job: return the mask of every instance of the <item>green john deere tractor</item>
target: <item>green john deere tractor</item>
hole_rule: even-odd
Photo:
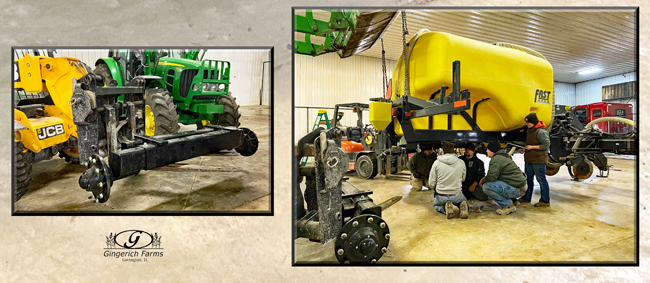
[[[226,61],[208,60],[202,60],[207,50],[139,50],[131,49],[129,50],[110,50],[107,58],[99,58],[95,64],[96,68],[94,72],[104,76],[107,85],[118,86],[125,86],[134,76],[152,76],[147,81],[147,86],[145,114],[146,130],[147,135],[158,135],[176,132],[179,128],[178,122],[185,124],[194,124],[200,121],[204,124],[239,127],[240,116],[235,98],[229,93],[230,75],[230,63]]]

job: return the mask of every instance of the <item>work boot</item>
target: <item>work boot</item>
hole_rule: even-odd
[[[516,199],[511,199],[513,204],[516,206],[519,206],[520,204],[519,200],[515,198]]]
[[[499,215],[506,215],[511,213],[515,211],[516,209],[516,205],[515,207],[514,203],[508,207],[496,210],[496,213]]]
[[[529,203],[532,201],[526,201],[523,197],[516,200],[521,204],[525,203]]]
[[[448,219],[450,219],[454,217],[454,213],[453,209],[454,207],[451,201],[447,201],[445,205],[445,210],[447,218]]]
[[[549,207],[550,205],[550,203],[547,203],[539,202],[533,205],[536,207]]]
[[[460,204],[460,218],[463,219],[467,219],[469,215],[469,206],[467,201],[462,201]]]

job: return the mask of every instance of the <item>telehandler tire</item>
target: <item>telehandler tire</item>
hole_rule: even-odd
[[[22,142],[14,142],[14,157],[16,169],[15,174],[16,189],[15,194],[15,201],[19,200],[23,195],[27,192],[29,184],[32,180],[31,176],[32,168],[34,157],[34,153],[30,151],[24,151],[24,147]]]
[[[180,129],[180,125],[178,123],[179,116],[176,111],[177,107],[174,103],[172,98],[166,90],[155,88],[145,90],[145,99],[146,103],[145,108],[145,126],[147,135],[162,135],[175,133]],[[152,120],[155,125],[150,125]]]
[[[113,80],[113,79],[112,75],[107,65],[105,64],[98,64],[94,70],[93,71],[94,74],[97,74],[102,75],[105,81],[104,82],[105,86],[116,86],[117,82]]]

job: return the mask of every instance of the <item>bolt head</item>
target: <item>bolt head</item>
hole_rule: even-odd
[[[101,193],[100,192],[99,198],[103,198],[103,194]]]
[[[380,228],[382,228],[382,229],[386,227],[386,226],[385,222],[381,222],[383,223],[380,223]]]
[[[356,221],[355,221],[352,223],[353,227],[357,227],[359,223]]]
[[[350,264],[350,262],[346,260],[345,262],[344,260],[344,264]]]
[[[369,217],[367,220],[368,223],[371,223],[375,220],[371,217]]]
[[[97,167],[95,170],[95,173],[99,173],[100,171]]]
[[[383,253],[387,253],[387,248],[386,247],[382,247],[381,252]]]
[[[387,241],[390,237],[391,236],[387,233],[386,235],[385,233],[385,239],[387,239]]]
[[[103,182],[101,182],[97,185],[101,188],[103,187]]]
[[[377,260],[376,259],[372,259],[371,262],[372,264],[376,264]]]
[[[341,234],[340,238],[341,236],[341,239],[346,239],[347,238],[347,234],[346,233],[342,233],[344,234]]]
[[[337,254],[339,255],[343,255],[344,254],[344,250],[342,249],[338,249]]]

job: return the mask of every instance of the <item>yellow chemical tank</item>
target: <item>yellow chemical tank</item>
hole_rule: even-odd
[[[448,86],[447,95],[452,91],[452,62],[460,60],[460,90],[470,90],[472,105],[485,98],[490,99],[478,104],[476,121],[482,131],[511,131],[525,126],[524,117],[534,111],[540,120],[549,125],[551,120],[553,104],[553,72],[551,64],[540,54],[533,50],[516,45],[500,43],[496,45],[481,42],[442,32],[429,32],[424,30],[410,40],[410,44],[417,38],[410,55],[410,92],[411,96],[425,100],[438,97],[439,93],[431,97],[443,85]],[[399,99],[397,92],[400,96],[404,94],[404,75],[403,54],[394,70],[392,79],[393,83],[392,100]],[[459,115],[452,115],[452,130],[471,130],[469,124]],[[448,115],[433,116],[433,129],[448,129]],[[411,119],[415,129],[429,129],[429,117]],[[398,135],[402,135],[401,127],[395,118],[395,130]],[[466,111],[471,117],[473,108]]]

